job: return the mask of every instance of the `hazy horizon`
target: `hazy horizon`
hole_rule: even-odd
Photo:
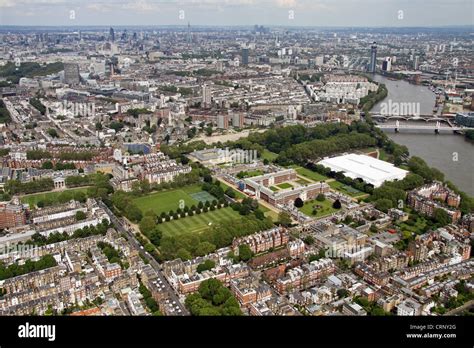
[[[313,26],[309,25],[305,26],[297,26],[273,24],[269,25],[263,25],[259,23],[251,24],[234,24],[230,25],[218,24],[195,24],[189,23],[192,28],[214,28],[254,28],[255,25],[261,26],[261,25],[267,28],[288,28],[295,29],[299,28],[306,29],[350,29],[354,28],[359,29],[426,29],[466,29],[470,28],[474,29],[474,24],[468,24],[436,26],[358,26],[354,25],[350,26]],[[109,29],[110,27],[117,28],[167,28],[171,27],[176,28],[188,28],[188,23],[184,24],[161,24],[146,24],[142,25],[132,24],[124,24],[116,25],[98,24],[76,25],[32,25],[0,24],[0,28],[5,27],[34,28],[102,28]]]
[[[189,22],[195,26],[251,26],[256,24],[268,26],[297,27],[343,27],[380,28],[473,26],[473,5],[471,0],[254,0],[101,0],[97,1],[63,0],[0,0],[0,26],[48,26],[52,27],[63,26],[184,26]]]

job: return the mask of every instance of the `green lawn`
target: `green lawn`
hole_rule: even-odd
[[[363,195],[365,195],[365,193],[357,190],[351,187],[349,187],[340,182],[336,181],[332,181],[328,183],[332,189],[333,189],[348,195],[352,197],[357,197]]]
[[[311,182],[305,179],[301,178],[300,178],[297,180],[295,181],[301,185],[306,185],[311,184]]]
[[[244,171],[237,174],[241,174],[237,176],[237,177],[241,179],[246,178],[248,178],[263,175],[264,173],[264,172],[260,170],[251,170],[249,171]],[[241,175],[244,174],[246,175]]]
[[[279,189],[279,188],[275,186],[270,186],[272,187],[268,187],[273,191],[275,192],[280,190]]]
[[[282,189],[288,189],[293,187],[294,186],[288,183],[284,182],[285,183],[277,184],[276,186]]]
[[[270,217],[274,223],[275,222],[278,221],[279,218],[278,213],[277,213],[272,210],[269,210],[264,213],[265,217]]]
[[[254,171],[250,171],[246,172],[249,174],[246,176],[247,178],[252,177],[259,176],[264,174],[264,172],[260,170],[252,170]]]
[[[232,221],[241,217],[238,212],[235,212],[231,207],[226,207],[205,213],[197,214],[176,220],[162,223],[157,226],[164,234],[173,235],[177,235],[190,232],[195,233],[201,233],[219,222],[227,222],[232,223]]]
[[[56,198],[63,193],[70,193],[72,194],[76,192],[82,192],[86,193],[88,188],[86,187],[82,187],[80,188],[70,189],[62,191],[53,191],[47,192],[28,195],[23,196],[20,198],[22,203],[26,203],[29,204],[30,208],[33,209],[39,201],[52,200],[58,199]]]
[[[407,231],[412,232],[416,234],[421,234],[424,229],[425,229],[427,224],[427,220],[423,217],[417,217],[414,225],[410,225],[404,222],[401,222],[397,224],[401,229],[403,231]]]
[[[310,179],[317,182],[322,181],[324,181],[328,179],[327,177],[316,172],[314,172],[306,168],[298,166],[291,166],[291,168],[295,169],[298,174],[302,176]]]
[[[188,207],[200,203],[189,194],[201,192],[202,190],[200,185],[191,185],[178,189],[176,189],[159,192],[134,199],[134,201],[139,209],[144,213],[150,210],[154,211],[158,215],[164,212],[168,212],[171,210],[176,211],[179,207],[180,201],[183,200]]]
[[[316,200],[309,201],[305,202],[304,206],[299,210],[303,212],[303,213],[309,216],[314,217],[321,217],[326,216],[338,211],[337,209],[332,208],[332,202],[326,199],[326,200],[321,202]],[[315,215],[312,214],[313,208],[313,206],[315,206],[318,205],[322,207],[318,209],[317,210],[317,214]]]
[[[278,156],[278,154],[277,154],[265,149],[261,155],[262,160],[263,159],[266,159],[270,161],[271,161],[275,160]]]

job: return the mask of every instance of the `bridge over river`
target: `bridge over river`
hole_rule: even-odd
[[[442,131],[461,132],[469,128],[456,125],[452,120],[452,118],[446,117],[440,117],[436,115],[405,115],[401,116],[381,115],[376,115],[372,116],[378,128],[385,130],[393,130],[397,132],[404,130],[417,131],[431,131],[438,133]]]

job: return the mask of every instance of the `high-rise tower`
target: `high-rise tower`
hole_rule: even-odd
[[[114,29],[111,27],[109,31],[109,33],[110,41],[113,42],[115,41],[115,36]]]
[[[377,49],[376,42],[373,42],[371,49],[370,62],[368,71],[375,74],[376,68]]]
[[[243,48],[242,51],[241,56],[242,54],[242,64],[244,65],[248,65],[249,61],[249,49],[247,48]]]

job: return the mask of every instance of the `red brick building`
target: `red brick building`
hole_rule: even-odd
[[[263,232],[240,238],[234,240],[232,245],[233,249],[237,252],[240,245],[244,244],[248,245],[254,254],[257,254],[268,250],[272,248],[274,249],[283,246],[287,244],[289,240],[289,236],[288,232],[285,228],[281,227],[277,227]]]
[[[0,203],[0,229],[10,228],[25,225],[27,222],[27,211],[25,207],[17,201],[13,200],[14,201],[6,203],[4,202]]]

